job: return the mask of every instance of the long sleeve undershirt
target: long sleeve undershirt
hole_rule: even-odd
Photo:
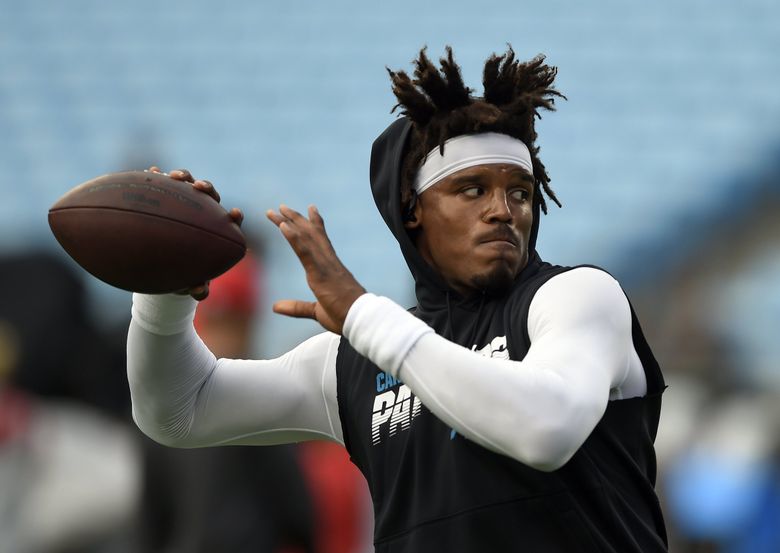
[[[604,272],[581,267],[553,277],[538,290],[529,308],[528,329],[531,346],[523,362],[490,358],[446,340],[391,300],[367,294],[360,297],[350,309],[343,332],[354,348],[384,370],[400,377],[430,411],[467,439],[541,470],[553,470],[563,465],[585,441],[603,414],[609,400],[645,395],[645,375],[632,343],[630,308],[617,282]],[[192,322],[196,303],[189,296],[150,296],[135,294],[128,340],[128,373],[135,421],[152,438],[169,445],[188,447],[224,444],[271,444],[322,438],[343,443],[336,396],[336,356],[340,336],[327,332],[314,337],[274,360],[217,360],[195,333]]]

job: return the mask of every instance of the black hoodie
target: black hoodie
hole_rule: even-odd
[[[442,551],[450,553],[510,551],[547,552],[666,552],[666,533],[654,488],[656,467],[653,445],[658,423],[664,380],[632,311],[634,344],[646,372],[648,396],[610,402],[604,415],[588,439],[567,464],[553,472],[541,472],[510,458],[490,451],[458,435],[424,407],[406,385],[383,372],[341,339],[337,360],[337,392],[343,435],[351,458],[367,478],[375,511],[375,544],[377,553]],[[540,211],[538,201],[534,206],[534,219],[529,246],[529,262],[504,298],[460,298],[423,259],[405,230],[401,216],[400,193],[401,164],[412,124],[399,118],[374,142],[371,161],[371,187],[379,211],[398,242],[415,280],[418,305],[411,311],[447,339],[490,356],[522,360],[531,346],[527,331],[528,308],[536,291],[552,277],[570,269],[542,262],[535,250]]]

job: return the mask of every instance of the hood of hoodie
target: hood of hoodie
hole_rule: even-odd
[[[406,151],[412,128],[411,122],[403,116],[391,124],[373,143],[370,164],[370,180],[373,197],[378,209],[387,225],[399,244],[404,258],[414,278],[416,295],[419,307],[425,311],[434,311],[447,307],[450,297],[455,298],[459,305],[467,307],[470,301],[462,298],[448,286],[442,277],[425,261],[405,229],[402,215],[400,189],[403,157]],[[533,221],[529,241],[529,265],[539,262],[535,247],[540,217],[540,203],[535,199],[533,207]],[[523,270],[517,278],[522,278]]]

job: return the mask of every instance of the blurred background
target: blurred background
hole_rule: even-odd
[[[371,515],[364,485],[342,453],[316,444],[262,452],[176,454],[155,449],[131,424],[123,356],[131,296],[88,277],[58,247],[46,224],[46,210],[69,188],[103,173],[158,165],[166,170],[183,167],[215,183],[227,207],[242,207],[254,246],[253,265],[226,279],[212,314],[243,337],[225,344],[216,329],[213,347],[250,356],[276,356],[320,330],[312,323],[272,316],[269,306],[274,299],[311,297],[297,261],[262,213],[282,202],[302,210],[311,202],[319,206],[338,254],[366,288],[411,306],[412,282],[394,241],[375,210],[367,184],[370,143],[391,121],[394,102],[385,68],[406,70],[422,45],[436,59],[451,44],[468,85],[480,92],[483,60],[511,44],[522,60],[543,52],[559,68],[558,89],[569,98],[538,123],[540,151],[564,208],[552,208],[541,224],[539,249],[543,259],[560,264],[597,263],[618,277],[632,299],[669,382],[657,444],[660,490],[674,552],[780,552],[780,57],[780,4],[771,0],[624,2],[486,0],[480,3],[397,0],[393,3],[235,0],[227,3],[186,0],[116,2],[0,0],[0,535],[0,553],[182,551],[370,551]],[[193,530],[211,520],[223,536],[247,535],[234,546]]]

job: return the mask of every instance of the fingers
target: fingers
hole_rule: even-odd
[[[312,205],[308,207],[309,220],[313,223],[324,228],[324,221],[315,205]]]
[[[295,223],[300,223],[306,219],[298,212],[294,210],[283,204],[281,204],[279,210],[280,214]]]
[[[240,227],[244,219],[243,212],[238,208],[232,208],[229,212],[230,216],[236,224]]]
[[[295,229],[295,228],[300,226],[306,220],[301,215],[284,205],[281,205],[278,213],[271,209],[267,210],[266,213],[267,218],[279,228],[285,238],[290,242]],[[288,215],[292,216],[296,215],[297,224],[294,224],[292,219]]]
[[[220,202],[221,198],[219,194],[213,185],[210,181],[198,179],[199,180],[189,181],[187,182],[192,182],[193,187],[207,194],[212,197],[215,201]]]
[[[191,183],[194,188],[207,194],[219,203],[221,199],[220,195],[211,182],[203,179],[195,179],[188,169],[176,169],[167,174],[167,176],[179,181]],[[158,166],[152,166],[147,171],[159,174],[164,174]],[[243,216],[241,218],[243,221]]]
[[[189,171],[185,169],[178,169],[170,171],[169,176],[174,179],[187,182],[194,183],[195,179]]]
[[[316,302],[308,302],[297,300],[281,300],[273,303],[273,311],[276,313],[297,318],[301,318],[316,319]]]
[[[198,301],[201,301],[207,298],[209,294],[209,283],[204,284],[190,289],[188,291],[191,296]]]
[[[315,205],[308,207],[308,219],[298,212],[283,204],[280,205],[278,213],[271,209],[266,211],[267,218],[273,222],[278,227],[285,222],[296,224],[302,224],[310,222],[318,225],[324,227],[324,222]]]
[[[315,268],[314,264],[321,268],[333,261],[335,254],[324,227],[324,222],[314,206],[309,207],[309,219],[285,205],[281,205],[278,213],[272,210],[267,210],[266,215],[279,229],[307,271]]]
[[[209,294],[209,284],[208,282],[188,289],[184,289],[174,292],[178,295],[189,295],[198,301],[204,300]]]
[[[266,217],[273,223],[278,227],[287,219],[285,218],[271,209],[266,211]]]
[[[179,170],[174,170],[166,175],[176,180],[180,180],[189,182],[193,182],[194,178],[188,170],[184,169],[177,169]],[[157,166],[154,165],[145,171],[161,174],[166,174]]]
[[[308,242],[312,237],[310,232],[311,228],[310,222],[298,212],[283,204],[281,204],[278,214],[271,209],[266,212],[267,217],[279,228],[282,234],[293,249],[293,250],[306,267],[309,254]]]

